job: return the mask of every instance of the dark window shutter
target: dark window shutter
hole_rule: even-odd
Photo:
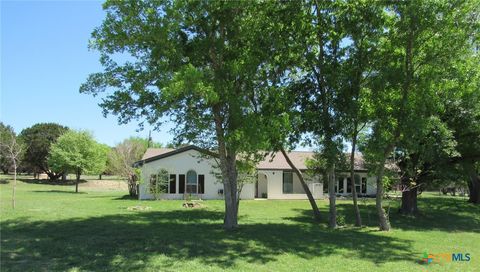
[[[170,188],[169,193],[171,194],[175,194],[176,192],[176,176],[175,174],[171,174],[170,177],[170,183],[169,190]]]
[[[179,193],[181,194],[185,193],[185,176],[184,174],[180,174],[179,177]]]
[[[204,194],[205,179],[204,175],[198,175],[198,180],[199,190],[199,194]]]

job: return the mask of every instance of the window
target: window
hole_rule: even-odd
[[[361,183],[361,192],[362,194],[366,194],[367,190],[367,178],[363,177],[362,176]]]
[[[183,174],[179,174],[179,193],[181,194],[185,193],[185,175]]]
[[[285,194],[289,194],[293,193],[293,173],[291,172],[283,172],[283,193]]]
[[[169,176],[168,171],[164,170],[166,169],[161,169],[157,175],[157,182],[156,180],[157,186],[157,193],[168,193],[169,181]]]
[[[352,193],[352,189],[351,178],[347,178],[347,193]]]
[[[187,180],[186,191],[188,193],[192,193],[196,194],[197,192],[197,174],[195,171],[191,170],[187,172],[187,177],[186,175]]]
[[[335,191],[338,193],[339,193],[343,194],[344,192],[344,179],[345,178],[342,177],[338,178],[336,189]]]
[[[151,175],[150,177],[149,188],[149,192],[153,194],[157,193],[156,192],[157,180],[157,175]]]
[[[360,176],[356,175],[355,176],[355,189],[357,194],[360,194],[361,192],[361,183]]]
[[[171,174],[170,176],[169,191],[170,194],[175,194],[176,192],[176,176],[175,174]]]
[[[205,190],[204,192],[205,184],[205,176],[203,175],[198,175],[198,193],[200,194],[204,194]]]

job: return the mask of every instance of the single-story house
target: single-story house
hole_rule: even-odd
[[[178,149],[160,148],[148,148],[141,161],[135,163],[142,168],[142,181],[139,187],[139,199],[155,199],[150,187],[156,185],[158,171],[168,172],[169,182],[157,197],[161,199],[181,199],[190,194],[203,199],[223,199],[223,185],[215,173],[219,171],[214,158],[206,156],[204,151],[196,146],[190,145]],[[307,197],[297,175],[291,169],[282,154],[279,153],[272,157],[268,156],[257,165],[257,182],[245,184],[240,195],[241,199],[265,198],[270,199],[306,199]],[[357,155],[355,166],[355,173],[358,177],[356,189],[360,196],[375,195],[376,190],[374,177],[368,177],[361,155]],[[316,199],[321,199],[328,194],[320,176],[312,177],[305,175],[308,186]],[[351,195],[351,184],[348,172],[338,173],[335,189],[338,195]],[[313,156],[313,152],[293,151],[288,155],[296,167],[304,173],[307,169],[305,161]]]

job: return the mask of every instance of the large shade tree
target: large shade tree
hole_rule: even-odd
[[[53,144],[47,161],[54,171],[69,173],[67,172],[75,173],[76,177],[75,188],[75,192],[78,192],[78,186],[81,175],[85,173],[96,174],[102,173],[105,169],[107,160],[107,155],[109,151],[108,147],[97,142],[93,138],[91,134],[85,131],[75,131],[71,130],[59,137],[57,141]]]
[[[19,137],[26,146],[24,163],[34,170],[34,172],[41,171],[45,172],[51,180],[55,180],[62,176],[63,172],[54,172],[50,167],[47,160],[51,145],[64,133],[68,130],[68,128],[55,123],[40,123],[32,126],[21,131]]]
[[[90,75],[86,83],[81,86],[80,92],[96,95],[107,91],[100,105],[106,113],[117,114],[121,123],[137,120],[149,122],[158,128],[166,117],[176,123],[173,132],[179,142],[189,142],[208,149],[214,149],[218,155],[225,197],[225,210],[224,225],[227,230],[238,226],[237,154],[249,155],[260,149],[257,134],[261,132],[261,126],[256,126],[258,117],[255,113],[255,79],[263,58],[268,52],[262,50],[261,42],[265,42],[254,27],[260,19],[255,13],[262,7],[253,2],[223,1],[108,1],[103,5],[107,15],[101,26],[92,33],[91,47],[100,52],[104,71]],[[122,54],[122,62],[114,58]]]
[[[470,34],[475,24],[472,20],[475,16],[473,1],[448,2],[426,1],[389,2],[386,6],[389,18],[386,32],[379,49],[376,75],[370,86],[372,90],[372,103],[374,111],[373,129],[370,135],[370,142],[366,151],[369,158],[375,161],[377,181],[377,193],[376,206],[381,230],[390,230],[390,225],[382,205],[382,199],[384,192],[383,180],[385,164],[391,156],[393,151],[403,143],[408,145],[409,153],[415,153],[414,149],[422,146],[418,143],[412,143],[412,139],[423,139],[419,134],[424,133],[438,109],[439,102],[436,96],[443,91],[439,87],[446,78],[446,71],[459,56],[463,55],[468,46],[468,42],[471,38]],[[414,201],[417,193],[414,179],[406,178],[404,186],[413,190],[404,190],[402,199]]]

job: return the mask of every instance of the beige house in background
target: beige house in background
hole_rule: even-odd
[[[156,177],[160,170],[167,170],[169,177],[168,188],[164,188],[166,192],[156,196],[161,199],[184,199],[185,195],[191,194],[203,199],[223,199],[223,184],[215,176],[213,172],[215,168],[216,162],[213,158],[206,157],[200,148],[193,146],[188,146],[177,149],[159,148],[148,148],[141,161],[136,163],[142,167],[142,182],[139,187],[139,199],[155,199],[149,188],[155,185]],[[282,154],[279,153],[272,157],[268,156],[257,165],[258,178],[254,184],[245,184],[240,195],[241,199],[265,198],[270,199],[308,199],[297,176],[289,166]],[[367,196],[374,196],[376,191],[374,178],[369,176],[363,166],[363,160],[359,154],[355,164],[355,174],[359,176],[356,188],[359,195]],[[321,176],[310,177],[306,176],[307,183],[312,193],[316,199],[320,199],[327,195],[327,188],[324,188]],[[288,155],[296,167],[303,172],[307,170],[305,163],[306,159],[312,158],[314,152],[298,151],[292,151]],[[337,195],[350,195],[352,190],[348,173],[337,173],[336,188]]]

